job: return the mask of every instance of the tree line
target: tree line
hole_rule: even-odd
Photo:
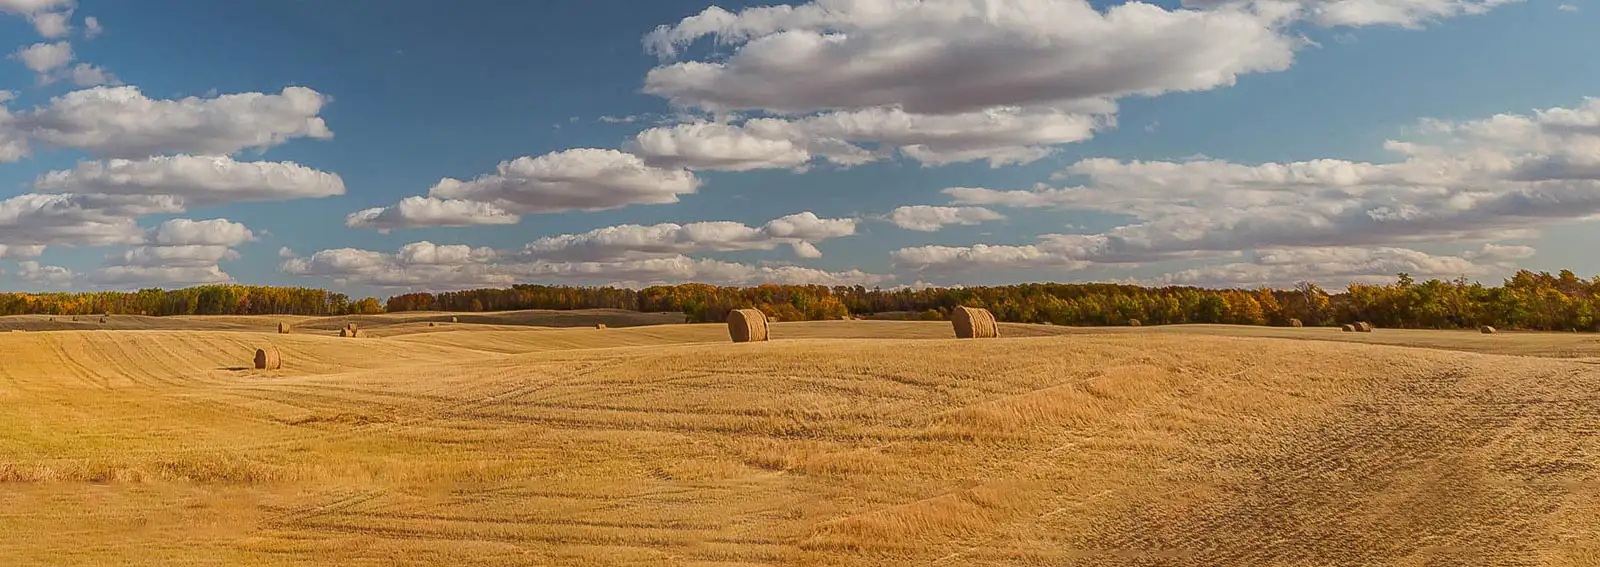
[[[247,315],[270,314],[335,315],[381,313],[384,309],[378,299],[369,297],[354,302],[345,294],[310,288],[232,285],[201,286],[175,290],[152,288],[131,292],[111,291],[68,293],[0,293],[0,315],[31,314],[76,315],[101,314],[125,314],[158,316],[175,315]]]
[[[1310,282],[1287,289],[1214,289],[1176,286],[1152,287],[1118,284],[1066,284],[1046,283],[964,288],[870,289],[860,286],[774,285],[731,287],[696,284],[651,287],[639,290],[553,286],[519,285],[506,289],[477,289],[437,294],[413,293],[391,297],[385,307],[392,312],[418,310],[472,311],[609,308],[649,312],[682,312],[693,322],[721,322],[731,309],[756,308],[779,320],[824,320],[859,315],[893,314],[898,317],[943,320],[955,306],[985,307],[1001,321],[1083,326],[1127,325],[1136,320],[1144,324],[1214,323],[1252,325],[1288,325],[1293,319],[1309,326],[1338,325],[1362,321],[1389,328],[1474,328],[1485,324],[1509,329],[1594,331],[1600,323],[1600,277],[1584,279],[1565,269],[1557,275],[1523,270],[1496,287],[1462,279],[1417,281],[1402,272],[1392,284],[1351,284],[1346,292],[1329,292]]]
[[[310,288],[231,285],[209,285],[176,290],[148,289],[131,292],[39,293],[0,293],[0,314],[250,315],[259,314],[339,315],[415,311],[485,311],[606,308],[648,312],[683,312],[691,322],[721,322],[731,309],[758,308],[777,320],[828,320],[861,315],[943,320],[956,305],[988,308],[1000,321],[1083,326],[1127,325],[1136,320],[1144,324],[1214,323],[1253,325],[1288,325],[1294,319],[1308,326],[1328,326],[1363,321],[1389,328],[1473,328],[1484,324],[1507,329],[1595,331],[1600,324],[1600,277],[1584,279],[1565,269],[1558,274],[1523,270],[1494,287],[1461,279],[1417,281],[1404,272],[1389,284],[1351,284],[1346,291],[1331,293],[1309,282],[1287,289],[1215,289],[1175,286],[1153,287],[1119,284],[1068,284],[1046,283],[964,288],[870,289],[861,286],[773,285],[738,287],[686,284],[640,289],[528,285],[436,293],[406,293],[390,297],[385,304],[371,297],[353,301],[345,294]]]

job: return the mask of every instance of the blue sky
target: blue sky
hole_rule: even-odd
[[[662,282],[912,285],[1107,280],[1218,286],[1286,285],[1309,280],[1336,288],[1405,271],[1425,277],[1497,280],[1518,267],[1600,273],[1589,246],[1600,234],[1586,219],[1600,213],[1600,101],[1600,8],[1583,1],[1265,0],[1146,5],[1049,0],[928,0],[886,15],[883,0],[825,0],[757,10],[754,3],[662,1],[422,2],[0,0],[0,90],[8,92],[0,119],[0,288],[25,290],[172,287],[220,281],[330,287],[361,295],[523,283],[645,285]]]

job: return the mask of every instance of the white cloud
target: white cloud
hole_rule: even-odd
[[[533,157],[522,157],[499,164],[496,173],[465,181],[449,178],[443,179],[430,190],[429,195],[436,198],[466,200],[491,203],[512,214],[528,214],[558,212],[572,210],[602,210],[637,204],[662,204],[678,202],[678,195],[696,192],[700,181],[689,171],[648,166],[638,156],[614,150],[594,149],[572,149]]]
[[[23,280],[43,287],[55,289],[67,288],[73,283],[75,276],[73,271],[65,267],[49,265],[42,265],[36,261],[24,261],[19,263],[18,277]]]
[[[346,225],[353,228],[368,228],[383,231],[407,228],[437,226],[503,225],[518,223],[520,217],[510,213],[491,203],[417,196],[403,198],[395,205],[358,211],[347,216]]]
[[[27,15],[42,12],[66,9],[72,8],[75,4],[75,0],[0,0],[0,12]]]
[[[1094,236],[1092,245],[1063,251],[1066,260],[1105,262],[1146,261],[1165,257],[1277,247],[1390,246],[1400,243],[1478,241],[1524,236],[1557,222],[1576,221],[1600,214],[1600,99],[1588,99],[1579,107],[1545,109],[1526,114],[1503,114],[1474,122],[1424,121],[1421,130],[1434,139],[1429,143],[1394,141],[1386,145],[1404,159],[1386,164],[1329,159],[1249,165],[1209,159],[1180,162],[1125,162],[1103,159],[1082,160],[1066,169],[1065,176],[1087,178],[1083,186],[1012,191],[954,187],[945,191],[957,204],[1032,207],[1126,215],[1135,221]]]
[[[84,63],[80,63],[64,71],[60,74],[70,80],[77,86],[120,85],[121,81],[113,74],[98,66]]]
[[[1304,280],[1333,288],[1341,288],[1352,282],[1376,283],[1393,281],[1396,274],[1404,272],[1419,280],[1432,279],[1448,280],[1463,276],[1474,279],[1509,275],[1516,267],[1507,261],[1513,258],[1495,258],[1469,253],[1458,256],[1440,256],[1405,248],[1385,247],[1360,248],[1344,247],[1273,249],[1255,251],[1253,261],[1187,269],[1161,275],[1147,282],[1162,285],[1189,285],[1207,287],[1234,287],[1264,285],[1286,288]],[[1532,248],[1515,246],[1518,254],[1532,254]]]
[[[38,258],[47,247],[43,245],[25,245],[13,246],[0,244],[0,258],[14,259],[27,258]]]
[[[185,286],[231,282],[233,278],[215,265],[205,266],[150,266],[116,265],[97,270],[89,275],[88,280],[95,284],[109,287],[133,285],[150,285]]]
[[[189,285],[228,282],[233,279],[218,266],[221,261],[239,259],[239,255],[232,247],[254,239],[254,233],[244,225],[223,219],[197,221],[190,219],[170,219],[147,233],[144,245],[132,247],[112,259],[114,264],[90,273],[88,280],[101,286],[140,285]]]
[[[806,241],[793,241],[791,245],[792,250],[796,257],[804,259],[817,259],[823,256],[822,252],[811,243]]]
[[[16,120],[5,104],[12,100],[15,95],[12,91],[0,90],[0,163],[14,162],[30,155],[29,145],[23,132],[15,126]]]
[[[897,107],[913,113],[954,114],[1001,106],[1024,106],[1142,94],[1204,90],[1230,85],[1242,74],[1283,70],[1291,64],[1297,41],[1278,32],[1262,17],[1237,10],[1167,10],[1151,4],[1128,3],[1099,12],[1087,2],[1075,0],[998,0],[984,3],[956,0],[897,2],[822,0],[808,4],[750,8],[733,13],[714,6],[673,26],[662,26],[644,38],[650,50],[665,57],[678,56],[681,47],[707,36],[732,49],[727,58],[669,63],[648,72],[645,90],[683,105],[714,109],[758,109],[781,112]]]
[[[34,188],[40,191],[53,192],[175,195],[190,204],[205,205],[244,201],[270,201],[343,195],[346,188],[338,175],[308,168],[292,162],[239,162],[224,156],[201,156],[177,155],[156,157],[140,160],[113,159],[101,162],[82,162],[74,169],[48,172],[35,180]]]
[[[69,64],[74,58],[73,50],[69,42],[62,41],[53,43],[36,43],[26,47],[19,48],[11,57],[22,62],[24,66],[36,73],[45,74]]]
[[[397,262],[409,265],[461,265],[485,262],[493,259],[498,255],[493,249],[485,247],[476,248],[464,245],[439,245],[424,241],[407,244],[401,247],[396,257]]]
[[[163,245],[161,246],[142,246],[129,249],[121,255],[122,265],[142,267],[213,267],[223,260],[238,259],[238,254],[225,245]]]
[[[361,210],[347,216],[347,226],[384,230],[430,226],[463,226],[479,224],[512,224],[518,221],[518,215],[584,210],[589,211],[618,208],[638,204],[664,204],[677,202],[679,195],[695,193],[701,181],[687,170],[652,166],[636,155],[615,150],[595,149],[571,149],[533,157],[522,157],[499,163],[496,173],[465,181],[446,177],[431,188],[427,197],[409,197],[392,206]]]
[[[1578,12],[1579,8],[1575,5],[1569,4],[1561,4],[1557,6],[1558,10],[1565,12]]]
[[[463,246],[442,246],[423,242],[410,244],[393,254],[347,248],[320,251],[307,258],[290,258],[279,267],[288,274],[330,278],[341,283],[355,283],[385,287],[443,290],[480,286],[501,286],[522,281],[550,281],[573,284],[600,284],[630,281],[640,286],[661,283],[697,282],[734,285],[770,283],[841,285],[873,285],[886,281],[890,277],[855,270],[835,272],[792,266],[754,266],[709,259],[696,259],[678,254],[600,261],[552,261],[530,258],[525,254],[508,254]]]
[[[994,167],[1029,163],[1050,155],[1051,146],[1087,140],[1098,130],[1113,125],[1114,104],[1098,101],[1081,103],[1078,109],[1002,107],[948,115],[911,114],[891,107],[825,113],[801,119],[756,118],[739,125],[697,122],[648,129],[637,135],[627,148],[653,163],[697,169],[740,171],[755,169],[803,169],[817,158],[848,167],[884,158],[887,150],[874,152],[863,149],[862,144],[897,150],[903,155],[929,166],[984,160]]]
[[[97,37],[103,33],[104,30],[97,17],[89,16],[84,19],[85,30],[84,34],[86,38],[90,38],[91,39]]]
[[[761,137],[741,127],[703,122],[648,129],[638,134],[628,149],[646,158],[651,164],[667,167],[685,167],[704,170],[744,171],[755,169],[786,169],[799,168],[811,161],[812,156],[803,143],[792,139]]]
[[[279,248],[278,253],[279,258],[292,258],[298,255],[290,248],[285,246]]]
[[[14,126],[33,139],[57,146],[81,149],[102,157],[142,158],[154,155],[181,153],[228,155],[247,149],[264,149],[300,137],[327,139],[334,135],[318,114],[328,99],[317,91],[302,87],[287,87],[278,94],[248,93],[230,94],[207,98],[189,97],[176,100],[150,99],[133,86],[101,86],[72,92],[53,98],[46,105],[14,115]]]
[[[809,211],[775,219],[760,227],[752,227],[736,222],[721,221],[683,224],[667,223],[649,226],[623,225],[602,228],[579,234],[567,234],[540,238],[525,245],[521,255],[533,259],[569,262],[604,261],[678,255],[697,252],[752,250],[770,250],[787,243],[800,258],[816,258],[822,255],[811,242],[854,235],[857,222],[853,219],[822,219]]]
[[[902,229],[927,232],[937,231],[948,225],[961,225],[970,226],[989,221],[1002,220],[1005,216],[992,210],[980,207],[954,207],[917,205],[897,207],[887,216],[888,220]]]
[[[136,196],[57,194],[23,194],[0,201],[0,245],[17,246],[60,244],[96,246],[139,242],[145,232],[136,225],[135,218],[145,215],[183,212],[181,202],[170,196]]]
[[[31,15],[29,18],[38,33],[45,38],[57,38],[64,37],[71,32],[70,21],[72,10],[58,12],[42,12]]]
[[[1482,14],[1497,6],[1512,3],[1519,0],[1319,0],[1304,2],[1311,20],[1321,26],[1351,26],[1391,25],[1409,28],[1419,28],[1425,23],[1451,17]]]
[[[205,245],[210,246],[232,247],[254,239],[254,233],[244,225],[224,219],[215,219],[200,221],[188,219],[172,219],[165,222],[154,231],[152,238],[153,243],[163,246]]]

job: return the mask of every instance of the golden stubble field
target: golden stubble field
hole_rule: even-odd
[[[775,324],[773,343],[730,345],[720,325],[664,325],[606,329],[526,327],[549,314],[508,314],[476,322],[409,316],[361,317],[364,339],[334,337],[344,319],[295,319],[295,334],[276,335],[272,318],[176,318],[147,322],[113,315],[107,326],[0,334],[0,565],[1558,565],[1600,565],[1600,357],[1600,336],[1380,330],[1367,336],[1322,329],[1256,329],[1203,326],[1112,330],[1003,325],[1000,340],[956,341],[947,323],[850,321]],[[271,344],[284,355],[281,371],[247,370],[254,347]],[[40,318],[2,318],[0,328],[57,328]],[[611,319],[613,326],[662,321]]]

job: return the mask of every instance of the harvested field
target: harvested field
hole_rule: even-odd
[[[1322,328],[1192,326],[1095,329],[1001,324],[1001,340],[956,341],[947,322],[849,321],[773,323],[771,342],[730,346],[725,324],[546,328],[477,323],[463,313],[460,325],[426,326],[440,318],[353,318],[369,340],[340,340],[332,334],[350,318],[292,319],[295,334],[276,334],[276,318],[228,318],[239,329],[75,331],[0,334],[0,565],[1087,565],[1596,565],[1600,552],[1600,358],[1600,336],[1385,329],[1369,335]],[[250,356],[267,345],[282,353],[282,370],[255,371]],[[113,315],[108,325],[134,325],[139,318]]]

